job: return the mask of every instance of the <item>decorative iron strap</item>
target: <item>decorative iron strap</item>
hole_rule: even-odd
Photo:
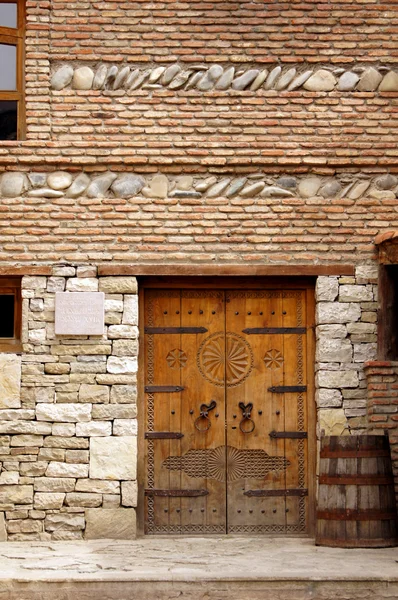
[[[384,512],[376,510],[364,509],[360,510],[342,509],[337,509],[339,510],[317,511],[317,518],[325,520],[350,521],[365,521],[396,520],[397,517],[395,512]]]
[[[148,334],[192,334],[205,333],[209,330],[203,327],[145,327],[145,333]]]
[[[394,481],[392,476],[365,475],[361,474],[355,475],[335,475],[331,476],[327,475],[321,475],[319,479],[319,483],[329,485],[355,485],[359,486],[366,485],[393,485]]]
[[[390,451],[387,449],[372,449],[348,450],[344,449],[338,450],[332,450],[328,447],[321,449],[320,458],[365,458],[386,457],[390,457]]]
[[[300,439],[307,438],[308,436],[307,432],[281,432],[273,431],[268,434],[272,438],[293,439]]]
[[[256,334],[306,334],[306,327],[298,327],[294,328],[286,327],[280,328],[247,328],[241,331],[249,335]]]
[[[149,386],[145,386],[145,392],[148,393],[165,393],[180,392],[186,389],[182,386],[159,386],[151,385]]]
[[[250,497],[276,497],[278,496],[291,497],[295,496],[300,497],[308,496],[308,489],[299,489],[263,490],[262,489],[250,490],[244,492],[244,495]]]
[[[184,434],[177,432],[146,432],[145,435],[145,439],[180,439],[184,437]]]
[[[296,392],[299,393],[306,392],[307,390],[307,386],[302,386],[296,385],[298,386],[273,386],[268,388],[268,391],[275,393],[292,393]]]
[[[176,489],[172,490],[160,489],[145,489],[145,495],[148,496],[174,497],[199,497],[208,495],[210,493],[204,489]]]

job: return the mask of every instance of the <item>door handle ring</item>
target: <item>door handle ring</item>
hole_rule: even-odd
[[[211,422],[209,416],[208,416],[210,411],[216,408],[217,404],[215,400],[212,400],[208,405],[203,402],[200,406],[200,414],[194,422],[195,428],[200,432],[207,432],[211,426]],[[204,421],[206,427],[200,427],[200,423]]]
[[[240,431],[244,434],[249,434],[253,432],[255,428],[255,422],[251,417],[251,413],[253,409],[253,403],[244,404],[243,402],[239,402],[239,407],[242,411],[242,419],[240,422],[239,427]]]

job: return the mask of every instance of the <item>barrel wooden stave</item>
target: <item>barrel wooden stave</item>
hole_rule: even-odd
[[[360,547],[389,547],[398,545],[397,513],[388,440],[387,436],[367,436],[334,436],[326,437],[321,440],[320,478],[318,501],[318,512],[316,538],[316,545],[353,548]]]

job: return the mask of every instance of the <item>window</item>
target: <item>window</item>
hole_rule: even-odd
[[[25,124],[23,91],[24,93],[24,39],[25,25],[24,0],[0,0],[0,140],[14,140],[23,138]]]
[[[15,352],[21,350],[21,323],[22,311],[21,288],[21,278],[6,277],[0,279],[0,352]]]
[[[388,265],[380,265],[379,270],[379,304],[378,327],[378,358],[381,360],[390,360],[394,361],[398,360],[398,264],[390,264]]]

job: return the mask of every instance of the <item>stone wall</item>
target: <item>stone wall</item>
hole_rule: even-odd
[[[357,266],[354,277],[318,277],[316,287],[316,399],[318,410],[318,435],[337,435],[366,433],[367,428],[367,390],[366,379],[363,367],[364,361],[375,359],[377,348],[377,290],[378,272],[377,265],[372,266]]]
[[[23,355],[0,354],[1,383],[0,387],[0,538],[4,539],[6,530],[9,540],[51,540],[108,537],[135,537],[135,509],[137,501],[136,466],[137,443],[136,382],[138,347],[138,301],[136,280],[132,277],[97,277],[96,267],[57,266],[53,268],[53,276],[25,276],[22,280],[23,312]],[[54,310],[55,292],[105,291],[105,333],[101,336],[56,337],[54,333]]]

